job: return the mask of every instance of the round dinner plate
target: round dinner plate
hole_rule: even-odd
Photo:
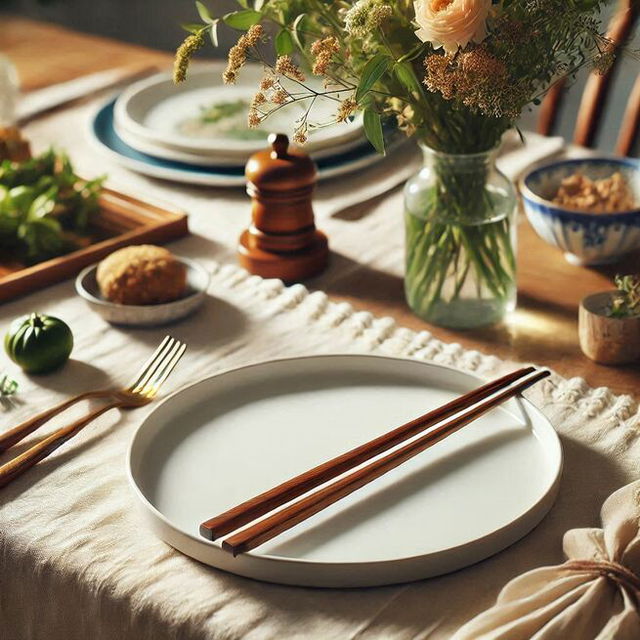
[[[219,187],[241,187],[245,185],[244,167],[236,164],[222,164],[210,167],[198,166],[187,163],[159,158],[142,152],[125,143],[116,132],[114,125],[114,109],[116,98],[111,98],[97,109],[89,122],[89,138],[99,152],[126,168],[147,176],[183,183]],[[318,167],[320,180],[325,180],[355,172],[376,164],[384,159],[367,141],[347,151],[319,159],[316,163]],[[401,138],[392,137],[387,147],[391,151],[400,147],[403,142]]]
[[[459,569],[496,553],[528,533],[546,514],[557,494],[562,465],[561,445],[553,428],[540,411],[523,399],[512,399],[411,460],[251,552],[235,557],[198,533],[200,523],[316,465],[365,442],[480,385],[480,379],[456,370],[411,360],[355,355],[334,355],[279,360],[249,366],[209,377],[177,392],[156,407],[135,432],[128,454],[128,474],[147,521],[159,537],[185,554],[219,569],[261,580],[302,586],[351,587],[391,584],[425,578]]]
[[[310,103],[306,99],[276,109],[264,124],[256,129],[249,129],[247,125],[247,113],[264,73],[264,66],[250,63],[244,66],[235,84],[224,85],[221,77],[227,63],[218,61],[194,67],[184,82],[176,86],[170,73],[160,73],[132,84],[118,97],[115,107],[115,122],[120,131],[130,133],[134,140],[141,140],[181,152],[227,160],[231,158],[242,161],[265,146],[269,131],[290,131],[296,120],[304,115]],[[336,123],[309,130],[308,152],[312,153],[322,149],[333,149],[336,153],[342,151],[341,147],[364,139],[362,119],[360,115],[351,122]],[[314,101],[313,120],[322,124],[333,121],[340,98],[338,94],[330,98],[321,98]],[[324,91],[321,81],[311,77],[306,84],[320,91]],[[301,88],[290,80],[287,89],[292,93],[299,93]]]
[[[114,119],[114,129],[117,136],[130,147],[142,153],[159,159],[178,162],[196,166],[216,168],[222,164],[243,169],[252,153],[246,153],[241,156],[235,154],[227,157],[223,154],[213,155],[202,155],[163,146],[143,138],[138,137],[127,130],[120,127]],[[352,141],[343,144],[338,148],[330,147],[310,150],[306,149],[313,160],[317,162],[357,148],[361,149],[369,144],[362,138],[357,138]],[[265,140],[263,147],[269,145]]]

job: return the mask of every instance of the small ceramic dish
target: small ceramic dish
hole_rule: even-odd
[[[527,217],[538,235],[550,244],[563,250],[569,263],[580,265],[593,265],[614,262],[633,250],[640,248],[640,160],[628,158],[593,157],[589,158],[556,161],[533,169],[519,183]],[[610,214],[593,214],[555,204],[551,201],[558,189],[562,180],[576,173],[580,173],[593,180],[610,177],[614,172],[620,172],[631,187],[638,205],[631,210]]]
[[[184,297],[169,303],[153,305],[129,305],[117,304],[104,299],[100,292],[96,277],[97,265],[92,265],[86,268],[77,276],[75,284],[77,293],[87,302],[91,309],[99,314],[107,321],[114,324],[140,327],[147,326],[157,326],[174,322],[191,314],[204,302],[211,277],[204,267],[193,261],[182,257],[178,259],[187,267],[187,291]]]

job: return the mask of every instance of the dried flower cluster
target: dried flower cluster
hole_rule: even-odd
[[[204,38],[201,32],[189,35],[183,42],[177,50],[174,64],[173,79],[176,84],[182,82],[186,79],[189,65],[192,58],[195,53],[204,46]]]
[[[481,45],[453,56],[433,54],[425,59],[426,74],[423,82],[430,91],[439,93],[447,100],[458,100],[471,110],[498,118],[504,117],[514,119],[520,114],[522,97],[518,82],[511,79],[506,65]]]
[[[398,129],[404,133],[408,137],[412,137],[416,132],[414,107],[399,99],[395,98],[391,100],[390,99],[387,111],[388,114],[395,117]]]
[[[347,98],[342,101],[339,105],[336,117],[337,122],[345,122],[354,114],[358,107],[357,102],[352,98]]]
[[[266,74],[261,80],[260,85],[260,90],[265,91],[269,90],[269,89],[273,88],[276,83],[276,77],[270,74]]]
[[[384,3],[380,0],[358,0],[346,13],[344,19],[345,29],[348,34],[357,38],[364,38],[380,26],[387,19],[392,16],[393,10],[389,4]]]
[[[308,140],[308,126],[305,120],[295,130],[293,136],[293,140],[295,144],[301,145],[305,145]]]
[[[289,55],[284,55],[277,58],[275,66],[275,71],[280,74],[291,79],[302,83],[306,80],[305,76],[298,65],[295,64]]]
[[[311,52],[315,59],[312,69],[312,74],[321,76],[326,74],[332,59],[335,54],[339,53],[340,49],[338,38],[332,36],[330,37],[315,41],[311,46]]]
[[[255,47],[264,35],[264,28],[259,24],[251,27],[247,32],[241,36],[236,44],[229,50],[227,67],[223,74],[223,81],[227,84],[231,84],[235,83],[239,71],[246,61],[249,50],[253,47]]]
[[[290,93],[283,88],[278,78],[269,72],[262,79],[260,85],[260,89],[253,97],[248,115],[248,124],[250,128],[254,128],[258,126],[264,118],[266,118],[270,112],[269,105],[281,106],[292,100]],[[261,107],[266,110],[261,111]]]

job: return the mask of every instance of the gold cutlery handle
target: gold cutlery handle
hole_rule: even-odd
[[[117,408],[126,404],[123,400],[116,400],[91,412],[86,416],[77,420],[68,426],[60,429],[0,467],[0,487],[5,486],[51,453],[82,430],[85,426],[104,413],[112,409]]]
[[[36,430],[43,424],[56,415],[62,412],[74,404],[80,401],[91,398],[99,398],[113,395],[112,391],[94,391],[81,394],[64,401],[50,409],[44,411],[1,434],[0,435],[0,453],[4,452],[19,442],[27,436]]]

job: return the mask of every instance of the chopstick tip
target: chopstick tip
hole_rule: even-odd
[[[233,555],[233,557],[237,557],[237,556],[242,550],[239,546],[233,545],[227,542],[228,541],[223,541],[222,544],[222,549]]]
[[[206,523],[202,523],[199,528],[199,532],[202,537],[210,541],[214,541],[215,539],[214,533],[213,530],[206,526]]]

